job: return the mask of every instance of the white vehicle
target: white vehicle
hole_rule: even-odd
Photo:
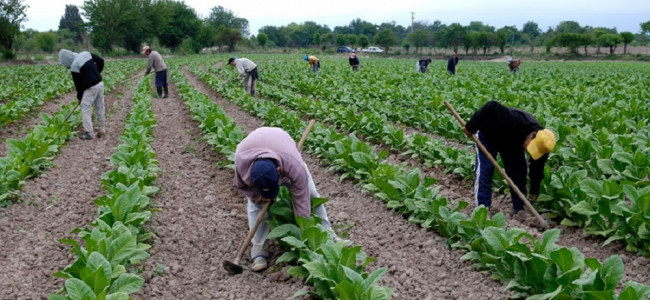
[[[382,53],[385,51],[378,47],[370,47],[366,49],[362,49],[362,52],[367,53]]]

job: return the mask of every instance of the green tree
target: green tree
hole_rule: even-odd
[[[235,52],[236,44],[244,40],[243,39],[242,34],[236,29],[229,28],[222,24],[217,30],[216,41],[219,45],[228,45],[228,52]]]
[[[77,43],[83,42],[84,33],[84,23],[79,13],[79,8],[75,5],[65,5],[65,14],[61,17],[58,29],[60,30],[65,29],[69,30],[70,32],[74,34],[73,40]]]
[[[50,52],[54,51],[54,47],[57,41],[57,37],[55,33],[50,31],[51,32],[41,32],[37,33],[34,37],[36,45],[38,48],[46,52]]]
[[[187,38],[196,38],[201,25],[201,21],[198,17],[194,9],[188,6],[183,2],[168,1],[166,5],[168,5],[169,15],[167,24],[159,30],[158,37],[162,46],[169,47],[173,51]]]
[[[355,47],[355,46],[357,43],[358,39],[357,35],[353,34],[347,34],[346,37],[351,47]]]
[[[633,41],[635,37],[633,33],[629,32],[625,31],[627,32],[621,32],[620,35],[621,38],[623,43],[624,43],[624,54],[627,54],[627,46]]]
[[[428,42],[428,37],[429,33],[426,30],[422,29],[418,29],[414,31],[407,35],[406,40],[408,40],[410,45],[411,45],[416,48],[415,49],[416,53],[421,53],[421,48],[427,46]]]
[[[611,54],[613,54],[619,43],[623,42],[623,40],[621,36],[616,34],[608,33],[600,36],[597,41],[600,45],[605,47],[609,47],[610,53]]]
[[[343,34],[336,34],[335,39],[338,46],[346,45],[347,44],[347,40],[345,35]]]
[[[402,47],[405,49],[405,53],[409,54],[408,53],[410,48],[410,44],[409,44],[408,40],[405,39],[402,44]]]
[[[257,41],[259,45],[263,48],[265,48],[266,45],[268,40],[268,36],[267,35],[263,33],[259,33],[257,37]]]
[[[322,34],[321,41],[321,45],[324,47],[330,46],[333,42],[334,41],[334,37],[333,33],[329,32]]]
[[[361,34],[360,36],[359,34],[359,38],[358,42],[361,47],[364,48],[368,47],[369,43],[369,38],[365,34]]]
[[[448,47],[452,47],[454,53],[458,53],[458,49],[465,39],[465,37],[467,34],[466,29],[461,25],[457,23],[453,23],[446,29],[442,37],[442,41],[443,45]]]
[[[588,52],[588,46],[592,45],[594,43],[594,39],[592,34],[588,33],[583,33],[579,35],[580,44],[584,47],[585,56],[587,56]]]
[[[215,46],[216,41],[216,37],[217,33],[215,28],[211,26],[204,21],[199,28],[198,32],[196,36],[192,41],[192,47],[195,53],[199,53],[202,48]]]
[[[221,6],[217,6],[212,8],[207,20],[209,24],[218,29],[220,26],[224,26],[230,29],[235,29],[240,32],[241,35],[245,36],[249,36],[249,23],[247,19],[237,17],[232,11]]]
[[[388,54],[389,50],[390,47],[396,45],[398,41],[397,38],[394,33],[390,28],[385,28],[380,31],[375,35],[374,40],[377,44],[385,48],[386,50],[386,54]]]
[[[320,46],[322,43],[321,34],[317,32],[313,34],[313,44],[317,46]]]
[[[650,21],[645,22],[640,24],[641,29],[644,34],[650,34]]]
[[[577,54],[577,48],[583,45],[582,35],[577,33],[571,33],[565,32],[561,33],[555,37],[555,44],[562,47],[566,47],[572,54]]]
[[[138,54],[142,42],[153,35],[152,23],[158,23],[157,15],[154,12],[148,0],[85,0],[83,8],[84,14],[88,20],[89,27],[91,30],[91,40],[93,45],[104,52],[111,51],[115,45],[121,46]]]
[[[534,51],[535,44],[537,37],[541,36],[541,31],[537,23],[536,23],[532,21],[529,21],[524,24],[522,31],[523,32],[527,35],[527,40],[529,44],[530,48],[530,52],[533,53]]]
[[[572,21],[561,21],[557,26],[555,30],[555,32],[560,33],[583,33],[585,32],[584,28],[581,27],[578,22]]]
[[[499,47],[501,54],[504,54],[505,48],[506,43],[507,45],[508,35],[508,29],[504,27],[497,30],[495,36],[495,44]]]
[[[263,33],[266,34],[269,40],[279,47],[284,47],[288,46],[288,37],[285,31],[280,28],[273,26],[263,26],[259,31],[259,33]]]
[[[472,31],[467,34],[466,34],[464,40],[463,38],[463,43],[466,56],[467,55],[470,48],[471,48],[476,52],[479,46],[478,41],[480,34],[478,31]]]
[[[0,45],[5,49],[5,53],[10,53],[13,47],[14,41],[20,29],[21,24],[26,20],[26,11],[29,5],[23,5],[21,0],[0,0]]]
[[[480,32],[477,38],[477,46],[478,46],[483,49],[483,55],[486,55],[489,50],[494,44],[495,40],[494,33],[485,31],[481,31],[483,32]]]

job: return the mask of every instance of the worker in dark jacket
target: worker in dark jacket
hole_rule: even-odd
[[[360,62],[357,56],[356,57],[356,53],[352,52],[350,55],[349,59],[349,63],[352,68],[353,71],[358,71],[359,66]]]
[[[456,54],[457,53],[452,53],[452,54],[448,61],[447,69],[449,74],[451,75],[455,75],[456,71],[456,65],[458,64],[458,60],[459,60]]]
[[[99,138],[105,135],[105,124],[104,87],[101,74],[104,67],[104,60],[100,57],[86,51],[79,53],[73,52],[63,48],[59,53],[60,64],[71,70],[72,76],[76,88],[78,103],[81,105],[83,126],[85,131],[79,138],[86,140],[91,140],[95,135],[92,123],[91,112],[93,105],[99,129],[95,136]]]
[[[530,198],[533,202],[537,197],[543,177],[543,170],[548,157],[548,153],[552,151],[556,142],[553,132],[543,127],[530,113],[514,108],[506,107],[495,101],[489,101],[476,112],[466,124],[462,131],[469,137],[476,133],[480,141],[495,159],[500,154],[507,174],[522,193],[526,195],[526,176],[528,171],[530,179]],[[491,186],[494,167],[486,156],[478,148],[475,169],[475,193],[476,205],[491,206],[491,197],[492,193]],[[515,215],[525,219],[526,213],[523,209],[523,201],[511,190],[511,196]],[[530,160],[526,162],[524,148],[530,155]]]
[[[425,73],[428,69],[428,65],[430,64],[432,60],[431,58],[426,58],[428,59],[423,59],[419,60],[417,65],[418,67],[419,72]]]

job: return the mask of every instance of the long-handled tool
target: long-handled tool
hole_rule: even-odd
[[[68,120],[77,108],[79,105],[79,101],[68,114],[64,120],[64,123],[68,121]]]
[[[237,256],[233,262],[226,260],[223,261],[223,266],[229,274],[233,275],[242,273],[243,268],[240,264],[241,259],[245,251],[248,247],[252,239],[270,206],[273,201],[268,201],[270,202],[265,203],[248,235],[245,240],[239,251]],[[306,139],[314,125],[317,120],[311,120],[302,137],[297,145],[298,151],[300,151]]]
[[[497,162],[480,141],[476,135],[471,136],[478,147],[485,155],[499,172],[502,176],[506,180],[510,187],[519,197],[524,203],[527,209],[536,217],[539,222],[539,226],[541,230],[545,229],[548,225],[548,221],[541,217],[541,216],[533,207],[528,200],[514,183],[509,177],[503,169],[499,166]],[[455,110],[448,101],[444,101],[444,103],[461,125],[464,127],[466,123]]]

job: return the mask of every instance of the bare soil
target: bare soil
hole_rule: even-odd
[[[244,197],[232,188],[233,170],[217,168],[217,163],[225,159],[204,142],[196,123],[172,84],[169,99],[152,99],[157,122],[153,146],[162,171],[155,184],[162,190],[152,198],[160,210],[149,223],[149,229],[155,233],[150,251],[151,257],[131,270],[143,274],[146,283],[139,292],[133,295],[133,299],[288,299],[298,290],[312,288],[286,274],[287,266],[278,265],[258,274],[245,270],[243,274],[231,276],[222,268],[222,260],[233,260],[248,231]],[[100,176],[110,168],[108,159],[117,145],[132,98],[132,85],[119,87],[107,95],[107,137],[90,141],[70,140],[54,160],[55,166],[39,177],[27,181],[21,193],[25,201],[6,208],[0,208],[0,299],[45,299],[48,293],[55,292],[63,285],[63,280],[50,275],[74,261],[68,247],[57,240],[61,238],[77,238],[68,232],[75,228],[85,226],[98,215],[93,200],[102,194]],[[379,283],[394,289],[394,299],[504,299],[510,295],[499,282],[490,279],[489,274],[474,270],[469,262],[460,261],[463,252],[450,250],[443,239],[435,233],[412,224],[396,212],[388,210],[382,201],[362,192],[359,186],[337,180],[340,174],[328,171],[328,166],[306,152],[303,156],[309,166],[320,193],[331,200],[327,203],[328,214],[334,225],[353,224],[348,238],[377,260],[369,266],[369,272],[384,265],[389,270]],[[626,264],[625,279],[649,284],[650,260],[625,251],[621,242],[600,249],[601,239],[583,237],[581,229],[563,228],[560,244],[577,248],[586,255],[603,259],[612,254],[620,254]],[[262,126],[262,122],[214,93],[194,76],[184,72],[189,81],[224,109],[246,133]],[[441,193],[453,201],[463,200],[473,203],[470,184],[434,168],[425,170],[428,175],[439,179]],[[533,227],[512,219],[509,196],[495,194],[493,211],[505,211],[508,226],[517,226],[539,235]],[[74,96],[66,93],[60,102],[73,101]],[[251,260],[246,252],[242,264],[247,267]],[[282,251],[274,244],[274,260]],[[13,133],[0,132],[0,138],[6,138]],[[397,163],[405,160],[394,155],[393,160]]]
[[[0,242],[2,246],[0,253],[0,289],[3,299],[46,299],[47,295],[56,291],[63,286],[63,279],[52,277],[53,273],[74,262],[74,257],[69,251],[70,247],[58,242],[62,238],[78,238],[69,232],[75,228],[87,226],[97,215],[97,209],[92,200],[103,194],[100,176],[110,169],[109,160],[114,148],[119,144],[118,138],[122,133],[125,117],[130,108],[132,96],[131,86],[120,85],[105,96],[107,118],[106,123],[107,136],[102,138],[86,141],[76,138],[69,140],[52,162],[55,166],[36,178],[28,179],[20,193],[22,202],[0,209]],[[61,101],[65,103],[77,100],[72,94],[66,94]],[[45,110],[57,110],[46,105]],[[1,137],[5,138],[7,134],[3,133]]]

